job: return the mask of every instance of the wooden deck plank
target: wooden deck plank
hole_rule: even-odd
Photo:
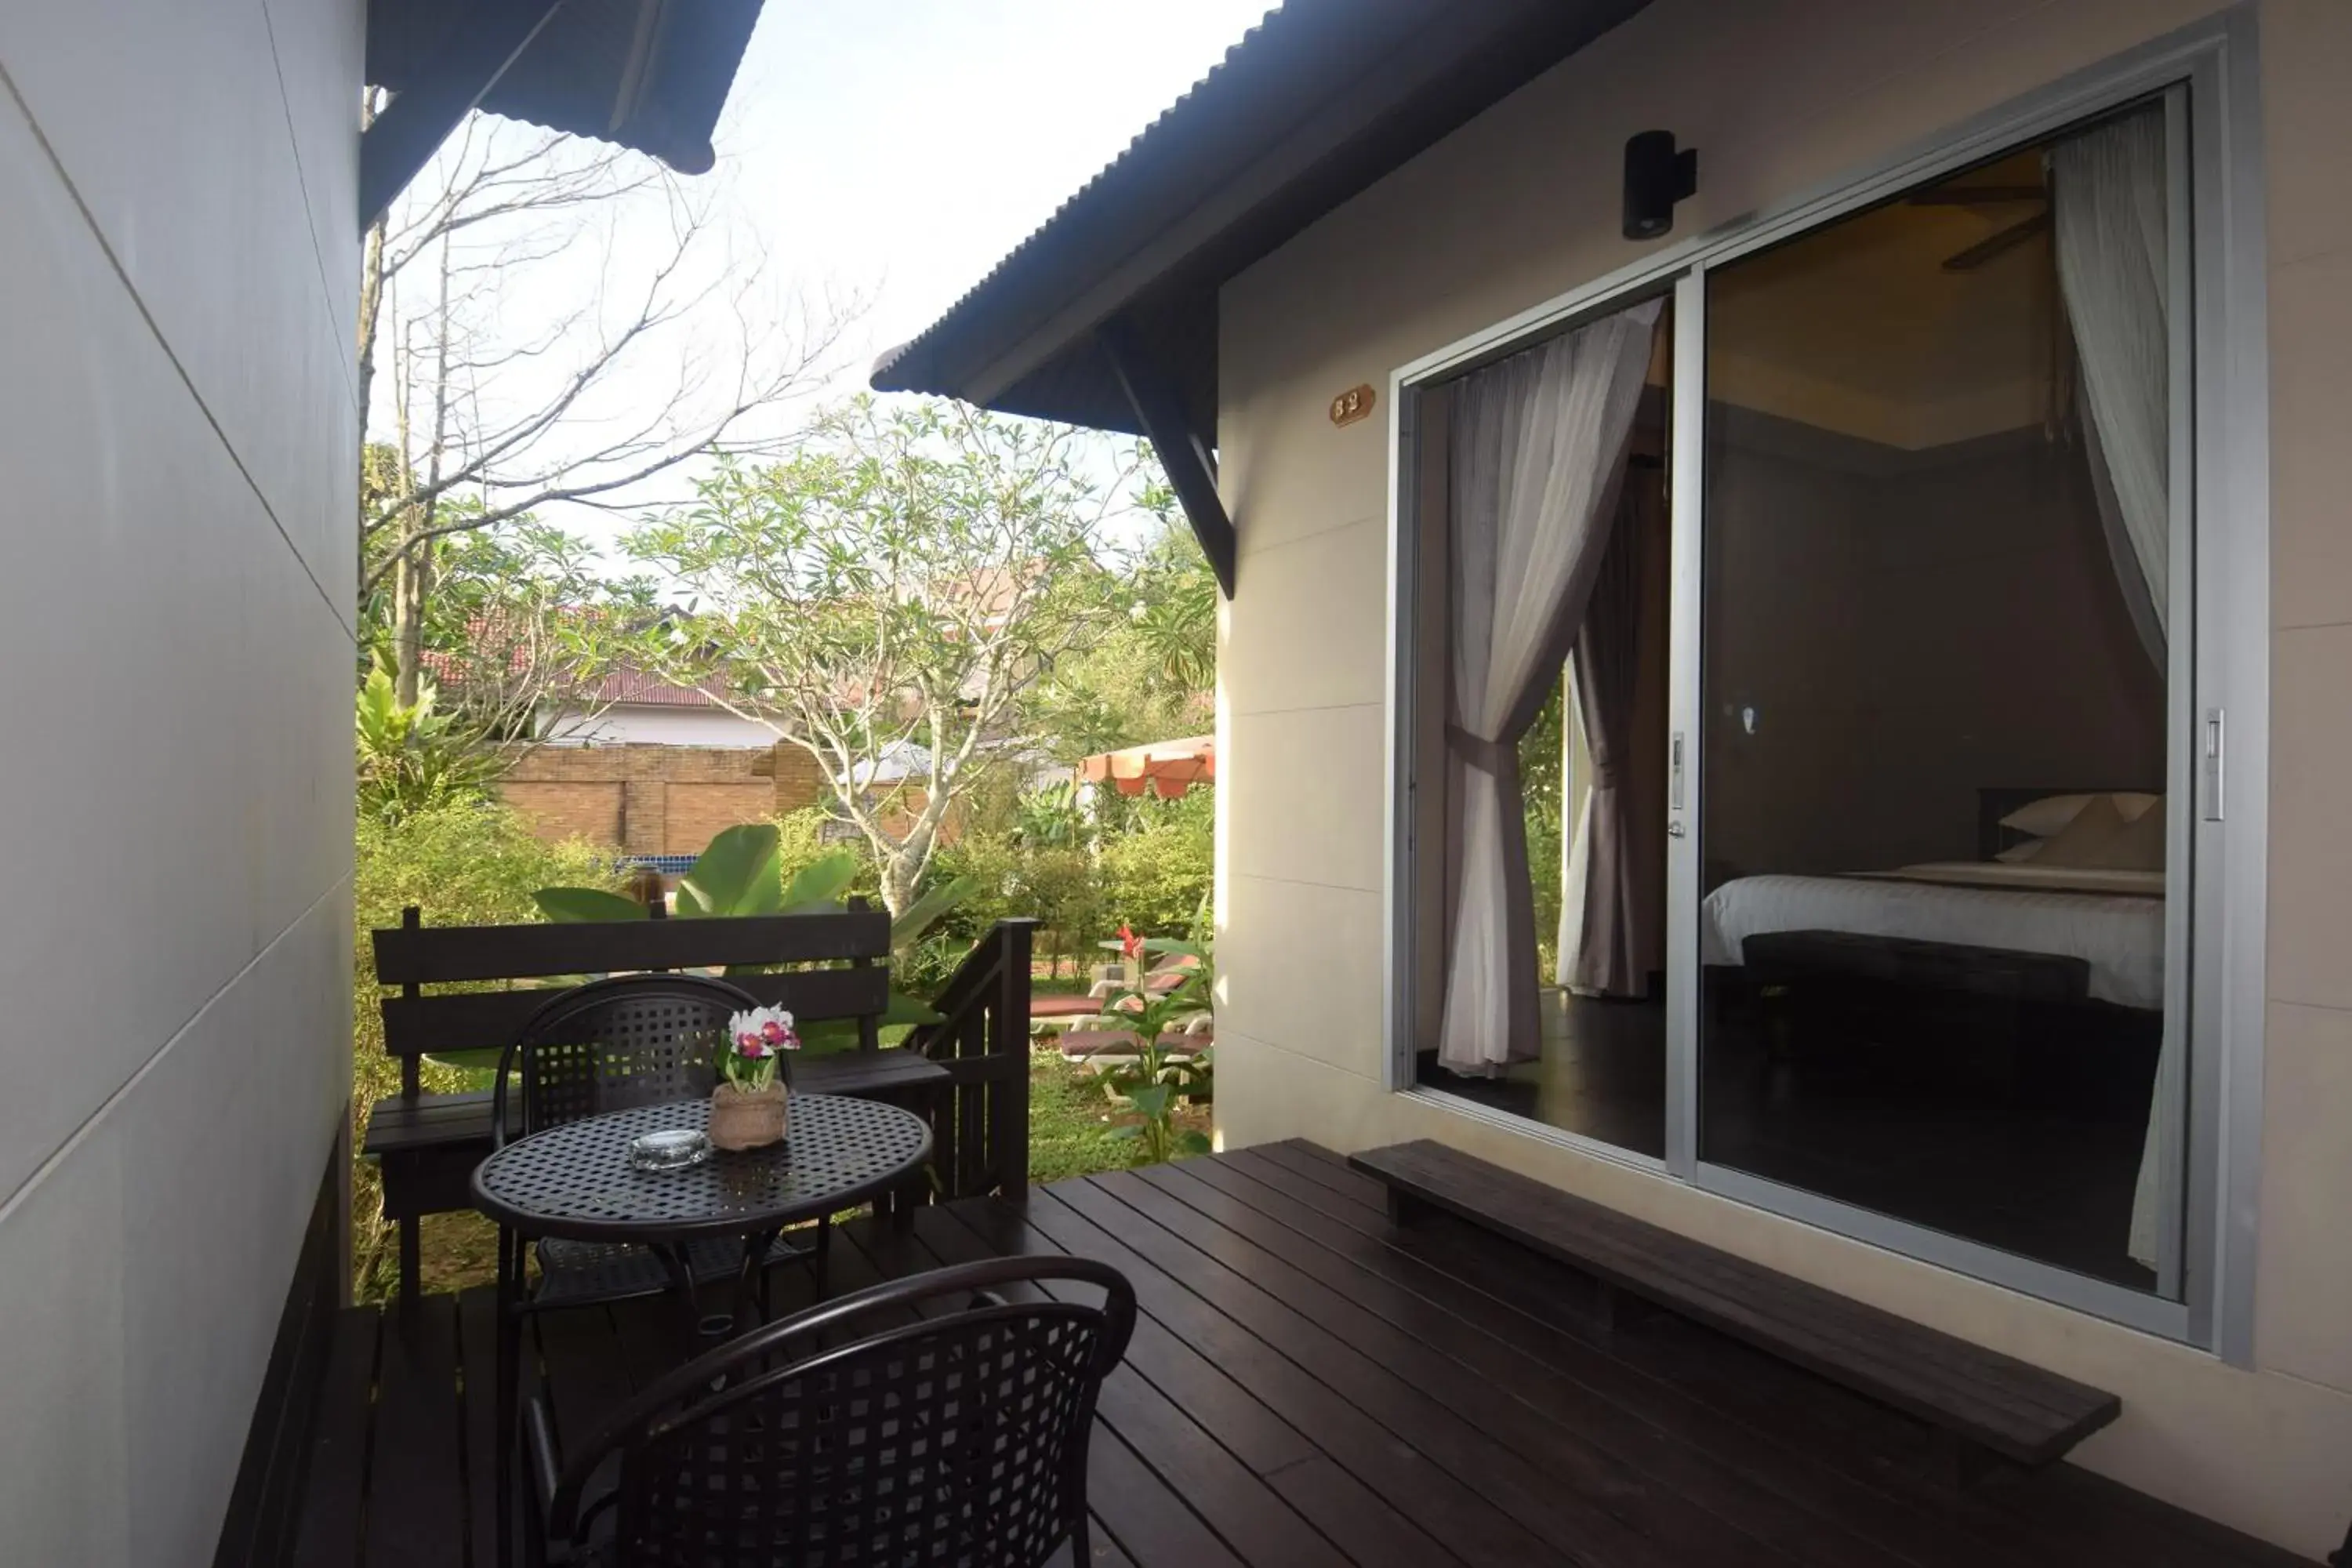
[[[293,1555],[293,1568],[350,1568],[359,1561],[361,1527],[366,1490],[366,1462],[373,1415],[373,1394],[376,1371],[380,1314],[372,1308],[346,1308],[335,1315]]]
[[[1404,1250],[1382,1213],[1352,1203],[1277,1164],[1234,1162],[1187,1164],[1192,1178],[1258,1210],[1308,1243],[1462,1315],[1528,1355],[1570,1376],[1826,1520],[1839,1523],[1898,1557],[1935,1568],[1975,1568],[1996,1550],[2011,1562],[2056,1562],[2022,1553],[2012,1531],[1972,1532],[1948,1488],[1938,1497],[1906,1501],[1883,1492],[1823,1461],[1814,1451],[1735,1418],[1696,1396],[1669,1369],[1627,1358],[1624,1335],[1593,1334],[1573,1315],[1548,1320],[1542,1310],[1557,1307],[1563,1293],[1549,1274],[1539,1290],[1519,1297],[1531,1259],[1482,1231],[1463,1237],[1465,1247],[1483,1243],[1484,1285]]]
[[[908,1226],[861,1217],[835,1231],[834,1293],[955,1262],[1004,1255],[1071,1253],[1118,1267],[1135,1284],[1141,1313],[1128,1357],[1105,1387],[1090,1460],[1095,1568],[1500,1568],[1797,1562],[1833,1568],[2078,1568],[2125,1561],[2149,1568],[2284,1568],[2288,1555],[2062,1462],[1959,1493],[1930,1476],[1934,1436],[1917,1419],[1672,1312],[1606,1325],[1590,1311],[1591,1277],[1442,1213],[1391,1226],[1381,1186],[1327,1150],[1293,1142],[1058,1184],[1015,1203],[982,1198],[917,1208]],[[296,1535],[295,1568],[427,1562],[489,1568],[493,1300],[479,1291],[423,1300],[410,1323],[361,1308],[336,1318]],[[650,1300],[541,1315],[528,1325],[530,1376],[544,1360],[560,1436],[579,1432],[706,1342],[680,1331],[675,1303]],[[811,1299],[807,1270],[786,1264],[771,1275],[773,1311],[788,1314]],[[1070,1284],[1045,1292],[1087,1300],[1091,1288]]]
[[[2048,1466],[2024,1484],[1981,1488],[1958,1494],[1933,1472],[1932,1436],[1909,1417],[1856,1396],[1770,1355],[1669,1314],[1605,1339],[1620,1358],[1761,1434],[1780,1434],[1780,1447],[1852,1484],[1836,1504],[1841,1517],[1893,1541],[1906,1511],[1921,1521],[1901,1546],[1913,1553],[1979,1552],[1978,1560],[2053,1564],[2116,1560],[2182,1564],[2246,1563],[2275,1568],[2297,1561],[2289,1554],[2071,1466]],[[1381,1186],[1328,1150],[1296,1141],[1262,1145],[1222,1156],[1217,1163],[1271,1184],[1341,1222],[1387,1228]],[[1388,1236],[1392,1248],[1505,1300],[1555,1264],[1516,1250],[1498,1267],[1492,1262],[1498,1238],[1458,1222],[1451,1237],[1431,1240],[1418,1225]],[[1547,1279],[1542,1290],[1525,1292],[1513,1305],[1541,1319],[1562,1293]],[[1591,1334],[1591,1325],[1554,1310],[1549,1321],[1570,1336]]]
[[[1098,1424],[1088,1449],[1088,1497],[1094,1511],[1137,1568],[1242,1568],[1242,1564],[1215,1533],[1154,1475],[1147,1465],[1108,1427]]]
[[[1318,1456],[1314,1444],[1259,1402],[1240,1384],[1150,1317],[1139,1314],[1126,1362],[1162,1391],[1255,1473],[1262,1476]],[[918,1215],[916,1232],[944,1262],[961,1262],[1045,1248],[991,1246],[952,1209],[935,1206]],[[1056,1293],[1077,1299],[1086,1293],[1071,1290]]]
[[[1423,1140],[1357,1154],[1354,1163],[1424,1205],[1448,1210],[1675,1310],[2029,1465],[2047,1462],[2114,1417],[2120,1406],[2115,1396],[1708,1247]]]
[[[1248,1329],[1223,1314],[1064,1202],[1064,1185],[1032,1194],[1024,1215],[1026,1223],[1074,1255],[1091,1257],[1120,1269],[1136,1287],[1144,1310],[1238,1379],[1299,1430],[1312,1433],[1324,1452],[1375,1493],[1391,1500],[1417,1526],[1475,1568],[1507,1568],[1570,1561],[1465,1484]]]
[[[1243,1562],[1259,1568],[1349,1568],[1349,1563],[1179,1404],[1138,1371],[1130,1355],[1104,1380],[1097,1414],[1183,1503],[1216,1533]],[[919,1213],[909,1238],[934,1268],[993,1255],[941,1211],[932,1209],[929,1219]]]
[[[465,1526],[462,1436],[457,1389],[457,1302],[445,1295],[420,1299],[412,1309],[385,1313],[382,1322],[376,1430],[369,1464],[369,1492],[362,1560],[368,1568],[441,1568],[463,1560]]]
[[[1337,1466],[1295,1427],[1147,1314],[1140,1314],[1127,1362],[1287,1500],[1297,1513],[1332,1542],[1350,1563],[1411,1564],[1414,1568],[1447,1568],[1460,1561],[1349,1473]],[[1008,1206],[969,1200],[919,1215],[918,1234],[944,1238],[934,1249],[963,1257],[1055,1254],[1060,1250],[1022,1224]],[[1085,1299],[1085,1289],[1062,1287],[1053,1292],[1070,1299]],[[950,1228],[963,1234],[963,1243],[947,1237]]]
[[[1151,1221],[1090,1179],[1065,1184],[1055,1195],[1124,1240],[1150,1262],[1276,1348],[1385,1428],[1555,1550],[1593,1568],[1675,1562],[1670,1554],[1631,1525],[1567,1487],[1500,1438],[1355,1346],[1336,1338],[1314,1318],[1265,1291],[1253,1280]]]
[[[474,1568],[491,1568],[496,1562],[495,1468],[497,1442],[497,1293],[494,1287],[478,1285],[457,1296],[458,1347],[467,1513],[466,1528],[467,1563]]]
[[[1672,1400],[1604,1355],[1571,1360],[1568,1366],[1519,1341],[1507,1309],[1475,1293],[1446,1291],[1442,1282],[1400,1279],[1379,1265],[1379,1248],[1367,1243],[1364,1267],[1348,1254],[1354,1232],[1318,1237],[1311,1215],[1290,1214],[1288,1225],[1219,1184],[1214,1171],[1192,1172],[1188,1162],[1136,1173],[1147,1184],[1286,1262],[1304,1276],[1420,1343],[1443,1347],[1452,1358],[1601,1450],[1614,1454],[1659,1485],[1801,1562],[1850,1568],[1894,1568],[1915,1560],[1862,1538],[1716,1451],[1707,1439],[1706,1412]],[[1278,1212],[1286,1206],[1269,1194],[1259,1200]]]
[[[1432,1321],[1430,1337],[1400,1330],[1294,1267],[1287,1260],[1176,1200],[1133,1172],[1090,1177],[1091,1184],[1183,1240],[1316,1328],[1328,1339],[1419,1397],[1423,1412],[1444,1412],[1476,1436],[1492,1453],[1479,1464],[1502,1486],[1517,1483],[1539,1502],[1561,1545],[1600,1563],[1754,1564],[1783,1560],[1777,1549],[1716,1513],[1699,1497],[1666,1488],[1585,1432],[1573,1429],[1526,1403],[1509,1384],[1494,1382],[1442,1348],[1446,1327]],[[1629,1422],[1623,1438],[1639,1443],[1643,1436]]]

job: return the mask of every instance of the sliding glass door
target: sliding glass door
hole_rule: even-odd
[[[2171,323],[2185,304],[2186,225],[2166,103],[2155,100],[2082,126],[1704,272],[1704,442],[1693,637],[1677,647],[1695,689],[1685,744],[1697,759],[1685,899],[1695,906],[1696,1163],[1744,1191],[1803,1194],[1864,1231],[1903,1226],[2137,1292],[2179,1297],[2181,990],[2170,912],[2187,900],[2179,818],[2190,630],[2186,473],[2175,472],[2175,409],[2186,407]]]
[[[2191,352],[2212,327],[2195,269],[2217,241],[2190,206],[2218,179],[2179,84],[2062,116],[1802,219],[1780,220],[1400,374],[1399,686],[1398,1083],[1781,1214],[2168,1333],[2210,1322],[2222,1076],[2212,1044],[2221,1030],[2221,743],[2235,633],[2208,636],[2236,557],[2197,529],[2199,426],[2221,423]],[[1530,451],[1527,412],[1546,377],[1608,416]],[[1480,551],[1513,548],[1514,529],[1562,545],[1539,605]],[[1511,447],[1465,437],[1511,385]],[[1505,777],[1519,813],[1480,805]],[[1510,669],[1507,692],[1465,678]]]

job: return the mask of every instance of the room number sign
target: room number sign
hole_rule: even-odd
[[[1375,399],[1375,390],[1370,384],[1360,384],[1335,396],[1330,403],[1329,416],[1335,426],[1344,426],[1364,418],[1371,413]]]

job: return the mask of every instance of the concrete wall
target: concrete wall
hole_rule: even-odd
[[[0,1560],[28,1564],[193,1564],[210,1561],[297,1250],[348,1100],[350,1019],[356,119],[364,15],[358,0],[13,0],[0,7],[0,495],[9,559],[0,573],[1,729],[22,742],[0,753],[0,800],[12,884],[0,956]]]
[[[718,709],[648,704],[615,704],[575,730],[568,721],[559,721],[553,727],[566,745],[641,743],[682,746],[767,748],[774,743],[774,732],[763,725]]]
[[[2352,837],[2340,810],[2352,748],[2352,534],[2341,468],[2352,384],[2352,195],[2342,163],[2352,129],[2352,9],[2338,0],[2262,0],[2259,11],[2268,163],[2273,567],[2273,736],[2264,1152],[2253,1371],[1383,1092],[1381,1054],[1386,422],[1329,426],[1329,396],[1632,260],[1641,252],[1618,237],[1620,144],[1634,130],[1664,125],[1703,151],[1701,192],[1677,214],[1685,235],[1782,199],[2217,8],[2208,0],[1765,0],[1740,5],[1657,0],[1649,10],[1323,220],[1227,287],[1222,313],[1221,484],[1240,531],[1240,594],[1222,623],[1219,721],[1220,1122],[1229,1145],[1306,1134],[1343,1149],[1428,1135],[2121,1394],[2126,1415],[2079,1450],[2090,1466],[2314,1555],[2335,1546],[2352,1510],[2352,1229],[2341,1222],[2352,1172],[2352,975],[2342,889],[2352,883]]]

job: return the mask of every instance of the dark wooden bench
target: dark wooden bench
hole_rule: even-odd
[[[1407,1225],[1420,1205],[1451,1214],[1594,1278],[1608,1300],[1632,1299],[1673,1311],[1916,1417],[1947,1436],[1958,1481],[1983,1469],[1990,1456],[2031,1468],[2053,1461],[2120,1413],[2118,1397],[1844,1297],[1432,1142],[1421,1141],[1357,1153],[1349,1163],[1386,1184],[1394,1220]]]
[[[2089,963],[2079,957],[1932,942],[1843,931],[1798,930],[1753,934],[1744,939],[1741,953],[1753,978],[1761,984],[1786,984],[1822,976],[1841,981],[1864,980],[1910,989],[1979,996],[2004,1001],[2070,1004],[2082,1002],[2087,994]]]
[[[953,1154],[942,1196],[1025,1185],[1027,959],[1031,921],[1002,921],[968,961],[941,1003],[948,1018],[903,1047],[881,1047],[877,1029],[888,1000],[888,915],[855,906],[845,913],[569,924],[430,927],[412,906],[399,926],[373,932],[386,1050],[401,1062],[402,1090],[373,1106],[363,1147],[382,1171],[383,1217],[398,1227],[401,1289],[407,1300],[417,1294],[422,1215],[471,1208],[470,1173],[491,1150],[491,1092],[432,1093],[423,1090],[418,1065],[425,1055],[502,1048],[569,977],[612,973],[785,964],[803,967],[730,977],[763,1003],[790,1008],[803,1025],[853,1019],[860,1036],[857,1049],[794,1063],[796,1089],[895,1100],[930,1116],[940,1153]],[[971,1130],[992,1103],[999,1121],[1018,1116],[1024,1158],[982,1159],[1010,1134],[985,1141]],[[506,989],[428,992],[425,987],[509,982]],[[1020,987],[992,982],[1018,972]],[[967,978],[983,971],[992,984]]]

